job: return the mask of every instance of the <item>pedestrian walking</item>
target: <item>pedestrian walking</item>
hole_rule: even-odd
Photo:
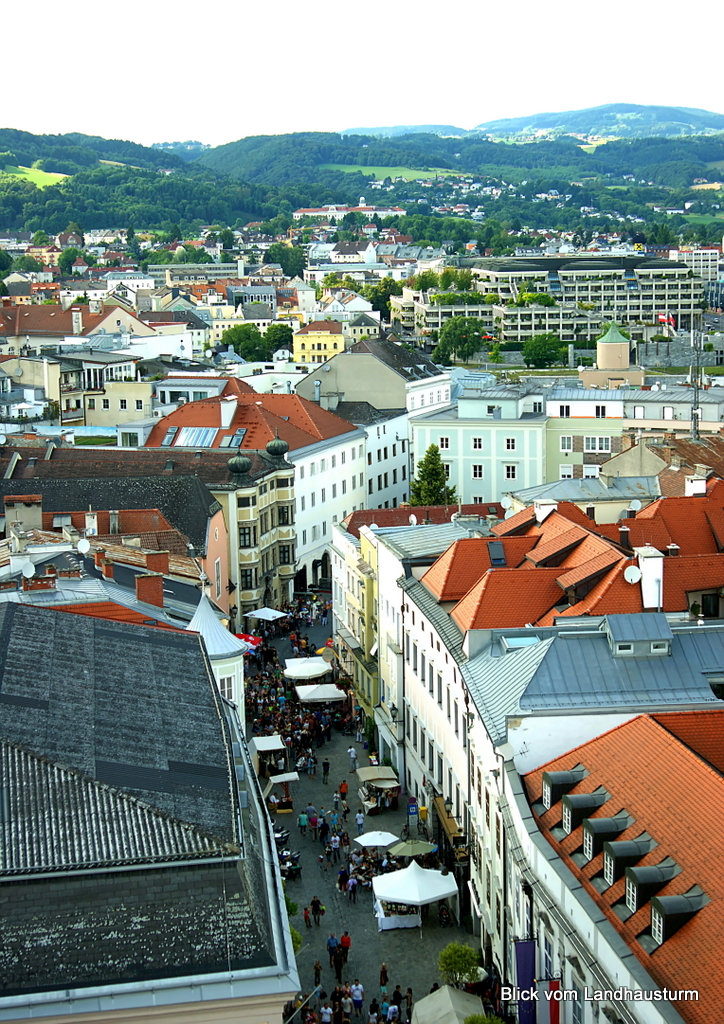
[[[401,991],[401,987],[398,983],[395,988],[390,1000],[391,1004],[395,1005],[399,1008],[402,1004],[404,998]]]
[[[342,821],[345,823],[350,812],[350,808],[345,798],[342,802]]]
[[[341,797],[343,801],[345,801],[349,790],[349,786],[345,778],[339,786],[339,792]]]
[[[339,835],[333,834],[330,839],[330,845],[334,862],[340,862],[340,853],[341,839]]]
[[[414,1001],[412,989],[409,987],[406,989],[405,1000],[406,1005],[405,1009],[406,1017],[407,1022],[410,1022],[412,1017],[412,1010]]]
[[[333,849],[332,844],[328,843],[325,848],[325,853],[326,861],[327,865],[331,865],[333,861]]]
[[[349,932],[346,929],[345,931],[340,939],[340,946],[343,951],[345,959],[345,963],[347,963],[352,942]]]
[[[357,751],[355,747],[351,744],[347,751],[348,755],[350,759],[350,772],[355,772],[357,768]]]
[[[368,1024],[378,1024],[380,1017],[380,1006],[376,999],[373,999],[368,1008]]]
[[[364,826],[365,816],[362,810],[359,810],[355,816],[355,823],[356,821],[358,835],[362,835],[364,831]]]
[[[356,877],[350,875],[347,885],[347,894],[348,898],[351,903],[356,903],[356,899],[357,889],[358,883]]]
[[[338,876],[337,885],[340,892],[343,893],[346,891],[346,886],[349,879],[349,875],[347,870],[344,866],[338,871]]]
[[[314,842],[317,840],[318,823],[318,819],[316,811],[308,816],[308,820],[311,836]]]
[[[388,971],[386,963],[382,962],[380,970],[380,977],[379,981],[380,985],[380,991],[383,996],[386,996],[387,992],[388,976]]]
[[[363,742],[363,724],[361,716],[356,719],[356,734],[355,736],[356,742],[360,743]]]
[[[335,976],[338,983],[342,984],[342,973],[344,966],[344,957],[341,948],[338,948],[333,957],[333,968],[335,972]]]
[[[390,1003],[387,1010],[386,1018],[389,1024],[393,1024],[393,1022],[397,1022],[399,1019],[399,1008],[395,1003]]]
[[[330,768],[330,764],[329,759],[325,757],[322,763],[322,780],[323,784],[327,784],[329,775]]]
[[[318,896],[315,896],[309,904],[315,925],[320,926],[321,909],[322,907],[321,901]]]
[[[356,1018],[361,1016],[364,999],[364,987],[359,981],[359,979],[355,979],[354,983],[351,987],[351,991],[355,1012],[354,1014]]]
[[[351,1016],[354,1004],[350,992],[345,991],[341,999],[341,1008],[344,1015],[347,1019]]]
[[[326,820],[322,819],[319,828],[319,838],[322,844],[326,844],[330,831],[330,827]]]
[[[339,946],[339,940],[334,933],[331,933],[326,943],[331,968],[333,965],[333,958]]]
[[[306,833],[308,825],[308,815],[304,811],[299,814],[298,820],[298,824],[301,836],[306,836]]]
[[[321,1024],[332,1024],[333,1014],[333,1009],[329,1002],[328,998],[320,1008],[320,1020]]]
[[[319,986],[321,982],[322,966],[321,962],[318,960],[316,960],[313,968],[314,972],[314,982],[315,988]]]
[[[339,791],[335,790],[333,797],[333,806],[335,810],[339,810],[340,800],[341,799]]]
[[[303,915],[306,928],[311,929],[312,926],[309,907],[305,906],[303,910]]]
[[[328,867],[326,859],[324,854],[320,854],[317,860],[320,871],[326,872]]]

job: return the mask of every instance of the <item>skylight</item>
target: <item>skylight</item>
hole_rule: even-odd
[[[174,426],[169,428],[166,433],[166,434],[161,442],[161,447],[170,446],[173,442],[173,440],[179,428]]]
[[[247,428],[240,428],[232,435],[228,435],[222,438],[220,444],[221,448],[239,447],[242,443],[247,431]]]
[[[211,447],[218,431],[218,428],[195,427],[182,427],[175,442],[175,446],[202,448]]]

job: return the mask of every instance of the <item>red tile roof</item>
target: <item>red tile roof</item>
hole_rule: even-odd
[[[518,569],[489,569],[452,610],[451,616],[463,632],[474,629],[514,627],[534,623],[558,602],[564,601],[564,596],[556,580],[559,570],[554,568],[536,568],[529,570],[523,579]]]
[[[695,497],[671,497],[658,499],[636,514],[636,522],[658,519],[663,523],[672,537],[672,541],[678,545],[682,554],[704,554],[718,552],[718,547],[706,517],[706,513],[710,499],[706,496]]]
[[[43,605],[53,610],[113,621],[126,622],[180,632],[184,631],[169,624],[150,617],[123,605],[110,601],[90,601],[76,604]]]
[[[320,333],[320,332],[338,335],[342,334],[342,325],[340,322],[328,320],[330,321],[315,321],[310,323],[298,331],[296,335],[305,335],[311,333]]]
[[[557,617],[573,617],[583,615],[623,614],[644,612],[640,586],[630,584],[624,580],[623,573],[626,565],[633,564],[629,561],[621,561],[605,574],[582,600],[562,611],[552,610],[540,618],[536,625],[553,625]]]
[[[460,601],[487,570],[493,567],[491,561],[489,547],[491,542],[503,545],[506,561],[506,567],[513,568],[520,565],[525,555],[536,542],[535,538],[525,537],[512,537],[501,541],[494,538],[464,538],[453,543],[446,551],[421,578],[422,582],[438,601]]]
[[[522,510],[503,522],[494,527],[493,532],[498,536],[503,536],[515,532],[519,532],[525,525],[535,521],[535,506],[533,505]],[[546,521],[556,514],[587,529],[595,528],[595,523],[573,503],[564,501],[557,504],[557,508],[546,516]],[[560,529],[569,528],[569,524],[565,526],[561,525]]]
[[[671,536],[664,522],[659,519],[648,520],[644,519],[633,518],[631,519],[623,519],[616,523],[601,524],[596,527],[596,532],[608,538],[616,543],[620,543],[620,527],[628,527],[628,542],[631,547],[640,547],[650,545],[664,552],[672,542]]]
[[[223,396],[187,403],[158,421],[152,429],[146,443],[146,448],[159,448],[170,427],[216,427],[217,432],[211,448],[219,448],[224,437],[233,435],[238,429],[247,429],[241,445],[246,449],[263,449],[277,434],[289,444],[291,451],[356,430],[355,426],[338,416],[297,395],[279,395],[252,393],[240,392],[237,396],[237,406],[228,427],[222,427],[221,404],[229,400]],[[174,445],[165,450],[174,451]]]
[[[542,565],[554,558],[559,557],[581,543],[588,535],[584,530],[577,526],[573,526],[568,529],[564,529],[559,532],[554,528],[548,531],[545,536],[541,536],[534,550],[527,555],[527,560],[536,565]],[[555,519],[550,525],[555,527]]]
[[[573,793],[590,793],[603,785],[611,798],[590,816],[602,819],[625,809],[635,821],[618,839],[634,839],[646,830],[656,842],[656,847],[639,861],[640,866],[655,865],[670,856],[682,870],[659,891],[658,896],[683,894],[698,884],[711,901],[650,955],[638,941],[638,936],[650,927],[650,907],[648,900],[624,922],[611,908],[625,897],[625,877],[600,893],[590,882],[602,869],[602,853],[581,868],[570,857],[582,844],[581,825],[559,842],[550,832],[561,820],[561,803],[535,816],[542,833],[660,987],[699,990],[699,1002],[676,1003],[676,1009],[689,1024],[720,1024],[724,967],[720,953],[724,945],[724,875],[721,870],[721,833],[713,824],[724,817],[724,779],[699,750],[716,756],[724,738],[724,710],[639,716],[529,773],[523,779],[530,802],[541,801],[543,771],[570,770],[580,763],[590,772],[574,789]]]

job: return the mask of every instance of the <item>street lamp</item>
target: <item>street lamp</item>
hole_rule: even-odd
[[[388,705],[389,712],[393,723],[397,721],[398,709],[393,702]]]
[[[452,810],[453,804],[450,796],[447,796],[444,802],[444,806],[447,816],[450,817],[452,816]]]

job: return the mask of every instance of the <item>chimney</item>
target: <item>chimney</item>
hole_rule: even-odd
[[[648,545],[634,549],[638,559],[639,568],[642,572],[641,587],[642,601],[644,610],[661,610],[663,602],[663,564],[664,558],[663,554],[651,545]]]
[[[169,572],[169,550],[160,550],[158,551],[149,551],[145,552],[146,569],[150,572],[168,574]]]
[[[538,523],[542,523],[547,518],[549,514],[557,510],[558,503],[553,500],[541,500],[534,502],[535,518]]]
[[[114,580],[114,566],[112,560],[109,558],[104,557],[104,558],[100,566],[102,575],[104,579],[110,580]]]
[[[624,525],[619,525],[619,542],[622,547],[627,550],[630,550],[630,529]]]
[[[118,510],[111,510],[109,513],[109,530],[111,535],[116,535],[120,533],[119,522],[119,514]]]
[[[163,589],[164,578],[162,573],[156,573],[152,572],[150,573],[136,575],[135,580],[136,598],[138,601],[154,605],[163,609],[164,604]]]
[[[80,309],[71,309],[72,331],[73,335],[80,335],[83,329],[82,312]]]
[[[230,428],[232,421],[237,410],[237,396],[230,396],[221,399],[220,406],[221,428],[226,429]]]
[[[105,558],[106,553],[105,549],[101,548],[96,548],[94,552],[94,564],[96,568],[100,568]]]
[[[314,389],[314,402],[318,404],[320,403],[321,391],[321,381],[316,379],[313,383]]]
[[[28,495],[8,495],[4,497],[5,514],[8,522],[19,521],[24,531],[35,529],[42,529],[42,495],[26,494]]]
[[[685,476],[685,496],[689,497],[693,496],[706,495],[706,477],[695,475]]]
[[[101,301],[98,299],[89,299],[89,314],[100,314],[102,311]]]
[[[679,545],[675,544],[676,543],[672,543],[667,546],[667,552],[670,557],[674,557],[679,555],[680,550]]]

